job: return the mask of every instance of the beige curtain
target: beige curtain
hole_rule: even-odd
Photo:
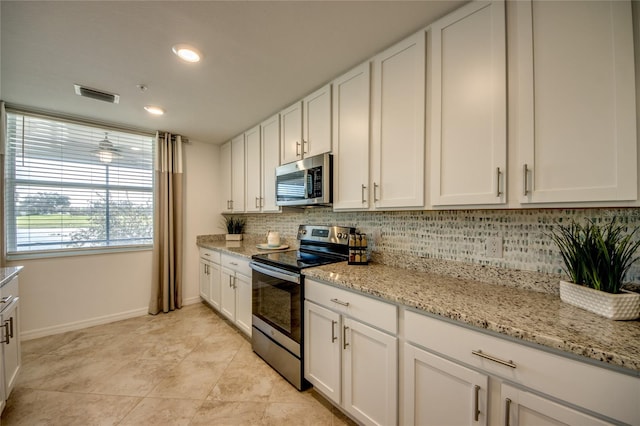
[[[159,132],[156,136],[156,152],[155,175],[156,188],[155,201],[155,212],[152,287],[149,313],[154,315],[160,312],[168,312],[182,307],[183,235],[183,176],[182,153],[182,136]]]

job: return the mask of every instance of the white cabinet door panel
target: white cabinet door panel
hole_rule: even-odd
[[[231,141],[231,207],[233,212],[245,212],[245,194],[246,190],[245,181],[245,143],[244,134],[238,136]]]
[[[261,188],[262,184],[261,179],[262,172],[261,167],[261,151],[260,126],[257,126],[245,133],[245,146],[246,150],[245,155],[246,181],[246,212],[259,212],[261,203]]]
[[[231,142],[227,142],[220,147],[220,162],[221,196],[222,201],[221,208],[222,212],[227,212],[231,211],[231,201],[232,197],[231,190],[231,184],[232,178],[231,173],[231,164],[232,160],[231,155]]]
[[[473,2],[433,24],[430,30],[431,64],[430,68],[431,88],[431,109],[430,114],[432,159],[431,163],[431,200],[434,205],[500,204],[505,202],[505,188],[507,153],[506,70],[505,8],[503,0]]]
[[[302,102],[297,102],[280,113],[280,124],[281,156],[280,164],[284,164],[296,161],[302,158]]]
[[[280,129],[279,114],[275,115],[261,124],[261,139],[262,161],[261,167],[262,171],[262,193],[261,208],[262,212],[277,212],[281,210],[276,204],[276,196],[275,198],[276,189],[275,170],[280,164]]]
[[[520,202],[528,203],[637,200],[637,158],[635,82],[631,4],[627,1],[612,1],[554,2],[517,2],[518,101],[517,118],[519,149]]]
[[[248,335],[251,336],[252,328],[252,286],[251,277],[237,273],[234,280],[234,287],[236,294],[236,326]]]
[[[235,322],[236,310],[235,291],[233,287],[234,271],[228,269],[222,266],[221,271],[221,297],[220,312],[231,320]]]
[[[332,151],[331,150],[331,85],[329,84],[304,98],[303,103],[303,157],[308,157]]]

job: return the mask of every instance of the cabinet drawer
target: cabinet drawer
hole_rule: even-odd
[[[305,298],[326,307],[343,314],[354,318],[386,331],[395,335],[397,334],[397,306],[383,302],[367,296],[359,294],[307,279],[305,282]]]
[[[17,274],[16,276],[12,278],[9,282],[5,283],[0,290],[0,297],[5,297],[9,296],[18,297],[19,295],[19,283]]]
[[[406,339],[425,348],[494,375],[601,414],[631,424],[640,424],[640,407],[637,403],[637,395],[640,395],[640,378],[635,377],[559,355],[493,336],[458,325],[407,310],[405,314],[405,331]],[[511,364],[510,366],[473,354],[472,350]],[[603,398],[602,395],[615,395],[615,398]]]
[[[211,262],[219,264],[220,263],[221,253],[217,251],[203,248],[199,249],[201,259],[202,258],[211,261]]]
[[[250,277],[252,276],[252,271],[249,265],[249,260],[240,257],[223,254],[222,253],[220,262],[221,266],[231,269],[244,275]]]

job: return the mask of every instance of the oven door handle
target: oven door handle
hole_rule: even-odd
[[[254,270],[260,273],[276,278],[295,283],[300,284],[300,275],[292,272],[285,271],[278,269],[265,265],[259,264],[253,261],[250,262],[250,267]]]

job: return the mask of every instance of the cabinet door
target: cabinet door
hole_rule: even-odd
[[[232,197],[231,192],[231,183],[232,179],[231,172],[231,142],[227,142],[220,147],[220,178],[221,182],[220,189],[220,196],[222,201],[221,210],[224,212],[231,212],[231,201]]]
[[[231,141],[231,172],[232,176],[231,183],[232,188],[231,207],[234,212],[245,212],[245,206],[245,145],[244,134],[238,136]]]
[[[438,205],[501,204],[505,202],[507,149],[505,5],[503,0],[473,2],[433,24],[430,31],[431,64],[429,69],[431,105],[430,114],[431,140],[431,204]]]
[[[516,122],[518,143],[519,189],[521,203],[637,200],[637,154],[634,55],[631,5],[629,1],[596,1],[564,2],[530,1],[517,3],[516,37],[518,94]]]
[[[210,297],[209,301],[214,308],[219,311],[221,310],[221,269],[219,264],[213,263],[209,263],[208,267],[209,277],[210,293]]]
[[[422,31],[415,35],[388,49],[374,58],[373,83],[372,149],[373,153],[373,195],[375,207],[379,209],[392,208],[424,208],[425,156],[425,42],[426,34]]]
[[[250,212],[259,212],[261,201],[261,177],[262,173],[261,168],[261,153],[260,126],[257,126],[245,133],[245,146],[246,150],[245,155],[246,179],[246,207],[245,211]]]
[[[231,270],[221,266],[221,287],[220,312],[234,322],[235,322],[236,312],[236,300],[234,285],[233,281],[235,277],[235,273]]]
[[[261,141],[262,163],[261,167],[262,171],[261,208],[263,212],[277,212],[281,210],[276,204],[276,187],[275,170],[280,164],[280,128],[279,115],[277,114],[272,117],[261,124]]]
[[[237,272],[234,281],[234,285],[236,296],[236,321],[235,323],[237,327],[249,336],[251,336],[252,324],[252,282],[251,278]]]
[[[280,129],[281,133],[280,137],[281,143],[281,159],[280,163],[284,164],[296,161],[302,158],[302,103],[298,102],[280,112]]]
[[[21,366],[20,339],[19,308],[19,299],[16,296],[0,317],[1,334],[2,342],[4,377],[4,390],[6,398],[8,398],[15,385],[18,373]]]
[[[397,389],[398,385],[397,374],[398,365],[397,354],[397,338],[372,328],[352,319],[344,318],[342,330],[343,336],[343,407],[360,422],[371,425],[388,425],[397,424],[398,420],[397,413],[398,402]]]
[[[338,405],[341,403],[341,362],[342,343],[341,332],[342,326],[339,314],[305,300],[304,307],[304,376],[319,391]]]
[[[370,137],[369,127],[370,121],[370,63],[366,62],[333,82],[333,139],[334,191],[333,210],[369,209],[369,159]]]
[[[211,297],[210,272],[210,264],[207,260],[200,259],[199,264],[199,277],[200,297],[205,301],[209,302]]]
[[[597,426],[613,424],[601,420],[554,401],[532,393],[502,383],[501,390],[501,398],[503,406],[503,415],[502,424],[514,426],[556,426],[565,425]]]
[[[487,425],[488,376],[467,368],[418,348],[405,342],[404,349],[404,424],[411,425],[436,426],[445,424],[458,425]]]
[[[331,151],[331,85],[329,84],[309,95],[303,99],[303,142],[302,151],[303,157],[313,156]]]

